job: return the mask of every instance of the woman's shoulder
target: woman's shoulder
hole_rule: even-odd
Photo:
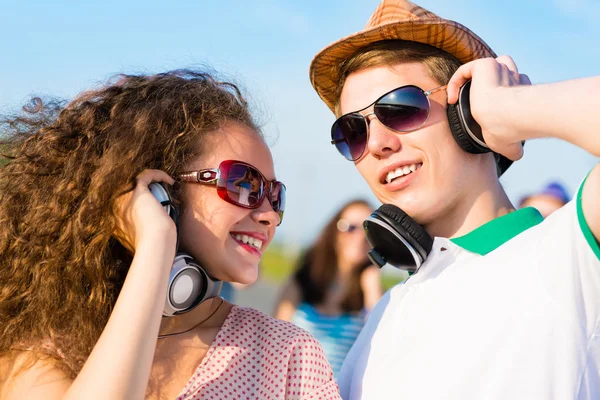
[[[290,322],[284,321],[270,316],[260,311],[250,307],[234,306],[231,312],[229,324],[226,323],[228,330],[235,330],[242,334],[251,335],[265,343],[280,347],[296,347],[303,344],[310,345],[319,345],[316,339],[306,330]]]
[[[41,398],[56,398],[61,397],[68,389],[72,382],[55,364],[52,359],[48,358],[44,359],[37,359],[31,351],[24,350],[19,352],[11,357],[0,357],[0,399]]]

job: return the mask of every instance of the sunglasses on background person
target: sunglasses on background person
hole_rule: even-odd
[[[355,224],[357,223],[352,223],[349,221],[345,219],[340,219],[337,223],[337,228],[339,232],[344,233],[352,233],[356,231],[361,228],[362,228],[362,224],[361,223]]]
[[[415,85],[408,85],[394,89],[378,98],[375,102],[360,110],[342,115],[333,124],[331,130],[331,142],[344,157],[350,161],[356,161],[363,155],[367,145],[369,133],[369,124],[368,117],[374,115],[386,127],[397,132],[410,132],[418,129],[424,125],[430,115],[430,102],[428,96],[446,88],[446,85],[425,91]],[[365,115],[360,113],[365,110],[373,105],[373,111]]]
[[[279,225],[282,221],[285,208],[286,196],[286,188],[284,184],[276,180],[268,181],[259,170],[247,163],[234,160],[224,160],[217,169],[206,169],[184,172],[178,175],[180,180],[186,182],[216,185],[218,194],[223,200],[240,207],[248,209],[257,209],[263,201],[267,197],[274,211],[278,213],[280,220]],[[255,183],[258,178],[258,185]]]

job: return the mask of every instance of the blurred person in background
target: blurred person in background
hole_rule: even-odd
[[[520,200],[519,204],[519,208],[532,207],[537,209],[541,214],[545,218],[566,204],[570,201],[570,197],[564,186],[557,182],[550,182],[539,192],[527,195]]]
[[[297,269],[282,291],[275,314],[276,318],[292,322],[312,333],[322,345],[335,374],[341,366],[344,359],[364,324],[367,314],[382,296],[382,288],[379,269],[368,260],[367,253],[371,248],[365,237],[362,224],[373,210],[370,204],[363,200],[354,200],[345,204],[326,225],[312,245],[308,248],[299,261]]]

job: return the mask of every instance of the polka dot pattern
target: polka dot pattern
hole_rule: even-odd
[[[234,306],[201,363],[177,399],[182,400],[275,399],[284,399],[288,400],[311,399],[320,400],[341,399],[338,388],[321,346],[311,334],[293,324],[270,317],[254,309]]]

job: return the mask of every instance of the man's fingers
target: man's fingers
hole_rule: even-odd
[[[448,103],[453,104],[457,103],[459,91],[461,86],[465,84],[468,80],[472,78],[472,72],[473,62],[469,62],[469,63],[462,65],[454,74],[448,83],[447,88],[448,99]]]
[[[514,61],[511,57],[507,55],[503,55],[495,59],[498,63],[506,65],[510,71],[514,72],[518,74],[518,69],[515,62]]]
[[[519,79],[521,85],[530,85],[532,84],[530,78],[525,74],[520,74]]]

